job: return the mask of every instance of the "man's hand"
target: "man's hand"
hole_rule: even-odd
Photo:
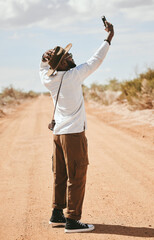
[[[51,49],[47,51],[42,55],[42,61],[45,62],[49,62],[54,53],[54,51],[55,50]]]
[[[114,29],[112,24],[106,21],[105,22],[105,26],[106,26],[105,30],[108,32],[114,32]]]
[[[112,24],[106,21],[105,22],[106,27],[105,30],[109,33],[107,38],[106,40],[110,45],[111,43],[111,41],[114,35],[114,28]]]

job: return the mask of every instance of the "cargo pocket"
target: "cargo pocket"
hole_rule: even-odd
[[[81,140],[80,149],[81,153],[80,158],[76,165],[75,172],[75,179],[85,184],[86,178],[87,168],[89,163],[88,156],[88,144],[87,139],[85,135],[86,134],[82,134],[81,136]]]
[[[88,142],[86,136],[84,135],[86,134],[82,135],[82,159],[83,159],[81,163],[80,161],[80,166],[87,165],[89,164],[88,155]]]

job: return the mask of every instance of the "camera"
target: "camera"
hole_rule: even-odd
[[[107,21],[105,17],[106,16],[103,16],[101,17],[105,27],[106,27],[106,23],[105,22]]]
[[[56,123],[54,119],[50,122],[52,123],[49,123],[48,128],[52,131],[53,131]]]

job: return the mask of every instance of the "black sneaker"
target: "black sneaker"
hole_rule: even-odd
[[[54,208],[52,214],[51,218],[50,219],[49,224],[52,224],[52,226],[60,225],[65,226],[66,222],[66,220],[63,213],[63,209],[58,209]]]
[[[91,225],[82,223],[79,221],[72,219],[67,218],[66,221],[65,229],[65,233],[73,233],[82,232],[86,232],[94,230],[94,225]]]

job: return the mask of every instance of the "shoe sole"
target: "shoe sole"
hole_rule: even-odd
[[[66,223],[57,223],[49,221],[49,224],[53,226],[65,226]]]
[[[73,233],[86,232],[93,231],[95,229],[94,225],[93,227],[84,229],[75,229],[69,230],[71,229],[65,229],[65,233]]]

